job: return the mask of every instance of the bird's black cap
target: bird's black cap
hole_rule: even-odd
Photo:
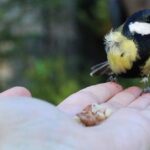
[[[150,19],[150,9],[145,9],[140,11],[139,11],[135,13],[128,18],[124,24],[122,32],[122,34],[128,38],[129,39],[133,40],[136,44],[139,54],[140,57],[144,60],[148,59],[147,58],[150,54],[150,33],[149,35],[150,27],[149,29]],[[148,32],[149,33],[145,34],[133,32],[130,31],[130,25],[133,23],[137,23],[135,22],[141,23],[145,23],[149,26],[147,28]],[[137,26],[135,25],[134,29],[138,30],[139,26],[137,24]],[[143,32],[142,30],[146,29],[142,27],[141,32]]]
[[[141,10],[135,13],[128,18],[125,23],[123,27],[123,32],[122,30],[123,34],[124,35],[128,38],[133,39],[134,39],[134,35],[130,32],[129,27],[130,24],[133,23],[137,22],[150,23],[150,9],[143,9],[145,10]]]

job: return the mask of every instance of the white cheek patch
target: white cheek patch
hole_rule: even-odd
[[[130,32],[134,34],[135,33],[143,35],[146,35],[150,34],[150,23],[138,22],[134,22],[136,23],[131,23],[129,24],[129,28]]]

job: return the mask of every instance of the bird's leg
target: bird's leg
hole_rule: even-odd
[[[150,93],[150,89],[149,80],[149,75],[148,75],[144,77],[143,77],[141,81],[144,85],[144,87],[143,92],[146,93]]]
[[[115,74],[110,74],[107,80],[108,81],[112,82],[116,82],[117,83],[118,82],[117,77]]]

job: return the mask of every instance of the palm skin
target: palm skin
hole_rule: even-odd
[[[55,107],[48,103],[37,99],[31,98],[29,92],[22,89],[23,92],[18,92],[17,90],[13,89],[1,93],[0,102],[0,119],[1,129],[0,134],[1,138],[0,147],[1,150],[22,150],[26,149],[31,150],[47,150],[52,149],[78,150],[92,149],[96,150],[100,149],[107,150],[134,150],[149,150],[150,148],[150,94],[141,94],[142,90],[137,87],[133,87],[123,90],[121,86],[115,83],[108,82],[108,83],[95,85],[84,89],[70,96],[59,105]],[[110,117],[101,124],[93,127],[84,127],[74,119],[75,115],[88,105],[95,102],[102,103],[100,104],[110,108],[115,112]],[[9,93],[15,93],[13,95]]]

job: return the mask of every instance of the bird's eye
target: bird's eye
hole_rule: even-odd
[[[122,52],[120,56],[123,57],[124,56],[124,52]]]

